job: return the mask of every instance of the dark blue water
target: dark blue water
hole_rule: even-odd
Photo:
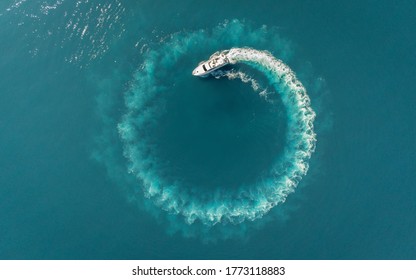
[[[416,132],[416,87],[413,81],[416,73],[416,5],[407,0],[397,4],[375,1],[274,2],[252,3],[248,1],[166,3],[162,1],[92,1],[75,3],[71,1],[2,1],[0,9],[0,259],[400,259],[416,259],[416,192],[415,188]],[[271,95],[268,101],[240,79],[198,79],[190,75],[192,68],[218,50],[245,46],[268,51],[291,67],[308,92],[315,113],[316,150],[309,161],[309,170],[286,200],[252,222],[245,215],[260,205],[253,204],[239,219],[212,225],[197,218],[191,225],[186,222],[180,201],[173,209],[167,209],[165,204],[143,196],[143,178],[150,178],[155,185],[173,185],[204,201],[214,201],[211,205],[214,209],[232,194],[251,191],[250,186],[269,186],[274,164],[280,161],[288,141],[290,113],[268,78],[259,71],[245,65],[231,67],[246,73]],[[120,126],[128,115],[135,132],[128,143],[120,134]],[[143,147],[142,152],[126,158],[126,147]],[[144,100],[144,110],[129,114],[130,110]],[[240,199],[230,198],[227,203],[251,201],[244,194]]]

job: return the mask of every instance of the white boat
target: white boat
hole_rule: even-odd
[[[197,67],[193,70],[192,75],[196,76],[203,77],[216,70],[230,63],[229,59],[227,56],[228,51],[222,51],[221,53],[217,52],[212,55],[209,59],[209,60],[201,62]]]

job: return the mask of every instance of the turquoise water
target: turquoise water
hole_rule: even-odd
[[[314,259],[414,259],[416,255],[415,180],[415,86],[412,79],[415,73],[415,5],[409,1],[395,4],[366,1],[325,2],[315,3],[262,1],[254,5],[249,1],[167,3],[163,1],[3,1],[0,5],[0,74],[0,129],[0,259]],[[215,52],[232,48],[267,53],[267,59],[236,56],[236,61],[214,77],[202,79],[191,76],[192,68]],[[290,68],[279,79],[275,58]]]

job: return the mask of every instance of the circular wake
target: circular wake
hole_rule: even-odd
[[[175,74],[172,70],[191,72],[180,68],[180,62],[195,46],[195,42],[204,42],[204,30],[187,36],[177,36],[172,44],[167,43],[163,50],[147,52],[142,68],[136,73],[131,89],[125,96],[127,112],[118,126],[119,133],[123,143],[124,154],[129,163],[129,171],[141,182],[145,196],[153,201],[156,205],[172,214],[182,215],[189,225],[197,220],[207,225],[213,225],[222,222],[240,223],[246,220],[254,220],[261,217],[276,205],[285,201],[288,195],[292,193],[302,178],[308,172],[308,162],[315,148],[316,139],[313,127],[315,114],[310,105],[310,100],[303,85],[288,66],[268,52],[247,48],[232,48],[227,52],[232,64],[241,63],[249,66],[264,74],[270,86],[279,94],[286,113],[287,128],[285,145],[281,152],[277,155],[261,180],[234,188],[216,188],[209,192],[200,192],[188,187],[180,180],[168,180],[161,171],[165,164],[153,151],[158,149],[157,145],[148,135],[152,127],[157,127],[159,118],[164,112],[165,103],[156,100],[161,96],[167,96],[170,89],[169,84],[175,85]],[[216,75],[216,77],[226,76],[230,79],[238,78],[245,82],[250,82],[255,91],[260,87],[255,81],[241,74]],[[158,67],[157,63],[171,66],[171,68]]]

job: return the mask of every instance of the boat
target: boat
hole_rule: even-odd
[[[206,61],[201,62],[197,67],[193,70],[192,75],[202,77],[204,77],[216,70],[226,65],[230,64],[230,61],[228,57],[227,58],[228,51],[223,51],[221,52],[217,52],[215,53]]]

